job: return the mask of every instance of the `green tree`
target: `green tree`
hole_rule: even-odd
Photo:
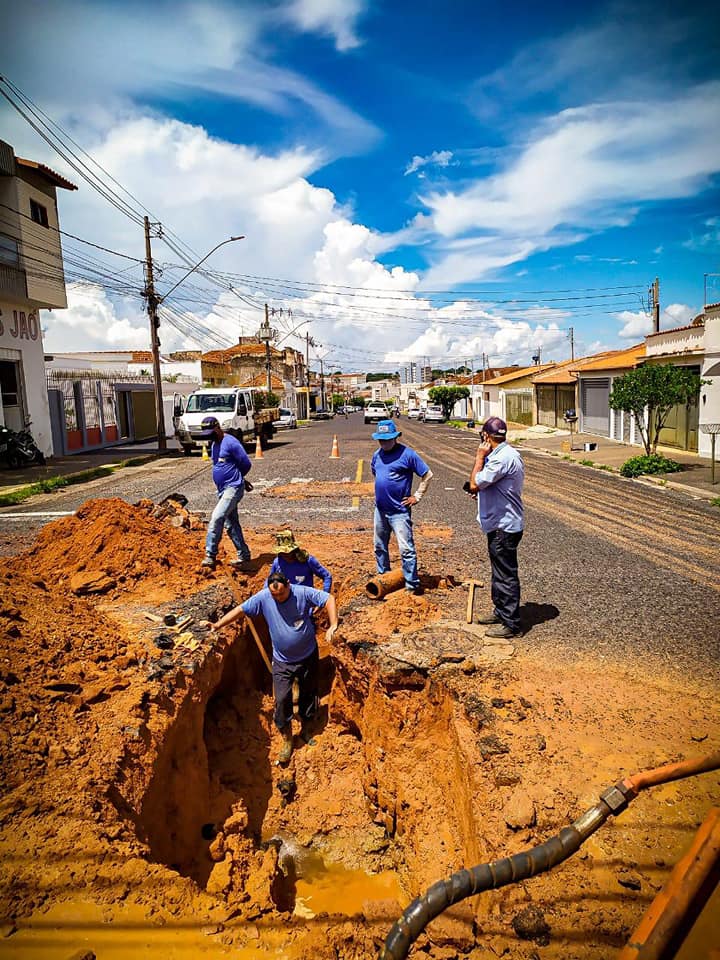
[[[612,409],[625,411],[634,415],[647,455],[655,454],[660,433],[673,407],[679,404],[686,405],[697,402],[701,385],[706,382],[688,368],[674,366],[670,364],[645,364],[614,380],[608,403]]]
[[[253,392],[253,398],[255,409],[258,410],[269,408],[278,407],[280,403],[280,399],[275,393],[264,391]]]
[[[467,387],[447,386],[439,386],[430,388],[428,395],[431,402],[441,405],[446,419],[450,417],[456,402],[470,396],[470,392]]]
[[[332,409],[337,410],[343,407],[345,403],[345,399],[343,395],[338,393],[333,393],[331,398],[332,404]]]

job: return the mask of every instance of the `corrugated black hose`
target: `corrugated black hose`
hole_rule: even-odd
[[[610,817],[624,811],[635,794],[621,781],[601,794],[600,801],[569,826],[562,829],[558,835],[529,850],[489,863],[462,870],[428,888],[423,896],[414,900],[405,910],[388,934],[379,960],[400,960],[407,957],[411,945],[430,922],[451,906],[471,896],[529,878],[549,870],[574,854],[586,839]]]

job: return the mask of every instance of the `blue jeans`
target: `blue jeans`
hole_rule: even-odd
[[[404,513],[388,514],[380,511],[376,506],[374,524],[374,547],[378,574],[387,573],[391,570],[388,548],[390,535],[393,531],[397,539],[400,554],[402,569],[407,589],[414,589],[420,585],[418,571],[416,550],[414,543],[411,515],[409,511]]]
[[[244,539],[238,516],[238,505],[244,494],[244,486],[238,487],[227,487],[222,493],[218,493],[218,502],[210,518],[206,539],[206,555],[213,558],[217,556],[218,548],[224,527],[237,550],[239,560],[250,560],[251,552]]]

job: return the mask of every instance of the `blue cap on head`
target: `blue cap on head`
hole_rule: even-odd
[[[379,421],[376,428],[376,432],[372,433],[372,438],[376,440],[390,440],[395,439],[401,435],[394,422],[392,419],[388,419]]]

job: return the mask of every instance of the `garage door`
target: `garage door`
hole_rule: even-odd
[[[609,436],[609,389],[610,383],[609,378],[587,379],[582,378],[581,386],[582,432],[603,436]]]

